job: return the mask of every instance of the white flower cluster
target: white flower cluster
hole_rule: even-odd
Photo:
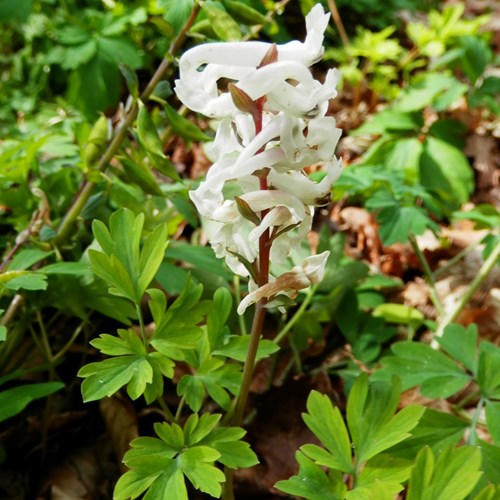
[[[341,132],[333,118],[325,116],[329,99],[335,97],[339,74],[335,69],[328,71],[323,84],[314,79],[309,69],[323,54],[323,35],[330,16],[317,4],[306,17],[307,36],[304,42],[293,41],[277,47],[263,42],[212,43],[198,46],[186,52],[180,59],[180,77],[176,82],[175,90],[180,100],[189,108],[220,121],[215,140],[207,150],[214,162],[205,179],[190,195],[201,215],[214,222],[208,225],[209,238],[217,256],[225,259],[229,267],[239,275],[252,277],[251,268],[259,259],[259,240],[266,231],[271,237],[270,261],[280,264],[297,248],[310,230],[314,208],[328,203],[332,184],[340,174],[340,166],[334,154]],[[259,288],[251,278],[250,285],[251,292],[241,303],[238,311],[241,315],[248,305],[264,298],[270,299],[281,293],[291,296],[297,291],[321,280],[328,252],[309,258],[286,274],[285,279],[271,277],[271,282]],[[326,176],[318,184],[307,177],[302,168],[322,162]],[[235,185],[239,192],[237,196],[227,198],[224,193]],[[221,90],[225,82],[229,90]],[[265,177],[265,189],[260,181]]]

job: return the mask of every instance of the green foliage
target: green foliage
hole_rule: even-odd
[[[155,424],[155,431],[159,438],[147,437],[136,438],[131,444],[132,449],[125,454],[124,463],[131,469],[120,478],[115,488],[114,497],[118,500],[135,499],[146,491],[145,499],[158,499],[187,500],[186,478],[198,489],[212,497],[219,498],[221,494],[221,483],[225,480],[223,472],[214,465],[216,461],[230,468],[247,467],[254,465],[259,461],[248,445],[240,440],[246,432],[242,429],[234,427],[226,428],[215,428],[222,415],[192,414],[182,428],[177,424]]]
[[[44,398],[62,389],[65,385],[60,382],[42,382],[26,384],[0,391],[0,422],[12,417],[23,411],[29,403],[37,399]]]
[[[423,500],[429,498],[456,499],[460,500],[465,498],[472,491],[482,474],[480,470],[481,460],[481,453],[477,447],[465,446],[460,448],[447,447],[440,455],[437,461],[431,449],[427,447],[422,448],[418,455],[410,478],[407,499],[412,500]]]
[[[416,426],[424,411],[423,406],[411,405],[396,413],[400,392],[400,386],[397,377],[390,382],[376,382],[369,384],[367,375],[361,375],[356,381],[350,393],[347,405],[347,427],[338,408],[334,408],[328,397],[313,391],[309,396],[307,405],[308,413],[303,414],[303,420],[320,441],[324,447],[311,444],[302,446],[296,457],[300,465],[299,474],[285,481],[280,481],[274,486],[279,490],[309,499],[316,499],[328,492],[328,498],[367,498],[366,494],[374,494],[373,498],[384,498],[391,497],[403,488],[402,483],[407,480],[410,474],[411,462],[385,454],[386,450],[410,437],[409,432]],[[354,487],[349,493],[340,473],[352,474],[354,478]],[[350,455],[354,448],[354,458]],[[324,473],[325,466],[328,472]]]
[[[102,250],[89,250],[89,257],[95,273],[110,285],[110,293],[128,299],[135,304],[139,303],[147,288],[154,277],[161,263],[166,246],[167,228],[162,224],[148,235],[141,248],[140,243],[144,222],[144,215],[140,214],[136,216],[129,209],[122,209],[111,215],[109,229],[100,221],[94,221],[93,226],[94,235]]]

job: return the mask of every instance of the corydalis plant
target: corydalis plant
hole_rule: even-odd
[[[303,43],[295,41],[278,46],[261,42],[213,43],[195,47],[180,58],[180,78],[176,82],[175,90],[181,101],[191,109],[219,121],[215,140],[207,150],[214,162],[204,182],[190,194],[200,214],[211,222],[207,224],[208,236],[217,256],[225,259],[228,265],[236,274],[250,277],[250,293],[240,304],[237,311],[242,315],[249,304],[260,301],[268,305],[280,303],[273,300],[281,295],[292,296],[299,290],[321,281],[329,252],[306,258],[303,263],[282,276],[269,278],[269,262],[280,264],[296,250],[311,228],[314,207],[328,203],[332,184],[340,172],[340,165],[333,153],[341,133],[333,117],[326,117],[329,99],[335,97],[339,74],[337,70],[328,71],[323,84],[313,78],[309,67],[321,59],[323,52],[323,35],[330,16],[317,4],[306,17],[307,36]],[[326,174],[319,184],[308,178],[302,169],[323,162]],[[230,183],[240,194],[228,199],[223,195]],[[222,79],[232,81],[223,87]]]

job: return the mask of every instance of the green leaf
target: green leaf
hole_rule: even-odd
[[[44,398],[58,391],[64,387],[64,384],[60,382],[44,382],[42,383],[38,383],[26,384],[16,387],[11,388],[6,390],[0,391],[0,422],[18,414],[24,410],[29,403],[37,399]]]
[[[225,356],[242,362],[246,359],[250,342],[250,335],[245,335],[243,336],[230,336],[226,342],[222,345],[218,345],[213,354]],[[256,361],[263,359],[277,352],[281,348],[274,342],[267,339],[260,339],[256,356]]]
[[[426,500],[432,498],[447,500],[462,500],[472,491],[482,474],[479,469],[481,464],[481,451],[476,447],[464,446],[460,448],[447,447],[436,461],[430,448],[424,447],[418,455],[410,479],[407,500]]]
[[[492,53],[491,49],[486,41],[478,36],[464,36],[460,38],[460,43],[463,48],[461,63],[461,68],[473,84],[482,76],[487,66],[491,61],[492,57]]]
[[[160,294],[156,294],[151,304],[151,310],[156,323],[156,328],[150,343],[154,347],[160,352],[172,359],[177,359],[181,360],[185,358],[185,353],[193,350],[196,346],[202,334],[202,329],[197,325],[200,323],[207,311],[209,306],[208,302],[200,301],[202,290],[202,285],[194,285],[188,280],[183,291],[166,312],[156,305]]]
[[[213,140],[213,137],[210,136],[201,131],[199,127],[191,121],[178,114],[174,108],[167,103],[165,103],[164,108],[166,116],[170,126],[175,134],[188,141],[200,141],[204,142]]]
[[[428,136],[424,144],[424,149],[420,159],[420,181],[422,185],[430,191],[437,193],[442,200],[451,208],[455,208],[468,201],[469,195],[473,191],[474,185],[472,169],[466,157],[460,150],[449,144],[439,139]]]
[[[500,446],[500,402],[487,401],[485,413],[486,413],[486,420],[491,437],[495,445]]]
[[[149,285],[155,276],[164,257],[165,250],[167,246],[167,242],[168,228],[166,224],[161,224],[147,236],[141,250],[139,262],[139,273],[138,288],[142,296]]]
[[[7,267],[8,270],[26,270],[36,263],[41,261],[46,258],[52,255],[54,253],[51,251],[46,251],[38,249],[34,249],[24,248],[17,252]]]
[[[222,0],[223,5],[229,14],[237,21],[244,24],[251,25],[264,25],[268,23],[266,16],[252,7],[245,3],[241,1],[231,0]]]
[[[12,0],[0,0],[0,22],[13,21],[25,21],[28,17],[32,10],[33,0],[21,0],[16,2],[12,2]]]
[[[389,110],[385,110],[376,114],[368,120],[361,126],[353,131],[351,135],[378,134],[382,135],[383,134],[393,132],[400,132],[417,131],[422,127],[423,123],[422,116],[418,113],[412,113],[400,112]]]
[[[314,451],[309,447],[302,450],[309,458],[313,458],[319,465],[326,465],[330,468],[340,470],[344,472],[351,472],[353,467],[350,442],[348,432],[341,414],[338,408],[333,406],[327,395],[323,395],[313,390],[307,399],[307,408],[308,412],[302,415],[304,421],[309,428],[318,438],[331,454],[328,460],[328,464],[317,461],[317,455],[312,457],[309,452]]]
[[[395,457],[389,454],[381,454],[374,457],[367,462],[363,468],[359,477],[357,485],[361,487],[365,487],[369,489],[378,481],[382,481],[391,494],[393,496],[403,489],[402,483],[409,478],[412,465],[412,461]]]
[[[46,290],[48,286],[46,276],[39,272],[21,271],[6,271],[0,275],[0,285],[12,290],[16,291],[21,289],[34,291],[37,290]]]
[[[150,153],[152,153],[161,157],[165,157],[163,150],[163,146],[155,124],[143,103],[139,103],[139,109],[137,119],[137,126],[139,139],[146,150]]]
[[[486,341],[482,341],[479,346],[477,380],[479,386],[484,397],[492,399],[500,399],[500,348],[492,343]]]
[[[478,494],[473,497],[473,500],[495,500],[499,498],[500,498],[500,487],[496,487],[495,485],[491,484],[487,486],[481,490]]]
[[[190,416],[183,429],[178,424],[158,423],[153,427],[160,439],[149,437],[135,439],[131,444],[131,449],[124,455],[124,463],[131,469],[122,476],[116,485],[114,497],[120,499],[136,498],[148,490],[143,499],[188,500],[184,477],[188,478],[194,487],[214,497],[221,497],[221,484],[224,480],[224,474],[220,469],[215,467],[215,462],[225,463],[230,457],[223,457],[223,451],[218,451],[217,444],[225,444],[233,446],[237,455],[241,454],[242,462],[251,465],[256,464],[256,457],[245,445],[241,448],[239,439],[244,435],[245,430],[237,428],[214,428],[221,416],[206,414],[201,417],[194,415]]]
[[[112,358],[86,365],[79,370],[78,376],[85,378],[82,384],[82,394],[84,402],[94,401],[114,394],[122,387],[128,384],[127,390],[131,399],[137,399],[144,391],[147,383],[151,383],[153,374],[151,366],[144,357],[137,355],[128,355],[116,358]]]
[[[223,41],[239,41],[241,38],[241,33],[238,25],[230,15],[225,11],[216,7],[212,7],[205,2],[202,6],[202,11],[204,12],[211,24],[213,29],[219,38]]]
[[[418,325],[422,323],[424,319],[424,315],[416,309],[402,304],[392,303],[384,303],[374,309],[373,314],[374,317],[380,317],[389,322],[408,325],[413,324]]]
[[[461,325],[455,324],[451,324],[446,327],[442,336],[437,339],[439,344],[448,354],[461,363],[467,369],[473,373],[476,373],[477,365],[476,357],[477,345],[477,325],[471,324],[466,328]]]
[[[194,5],[194,0],[159,0],[158,3],[163,12],[165,12],[165,19],[171,23],[174,28],[175,34],[179,33],[189,17]]]
[[[210,351],[212,352],[219,343],[226,323],[233,306],[233,301],[231,293],[227,288],[218,288],[213,297],[212,307],[207,316],[207,333]]]
[[[401,384],[397,378],[393,378],[391,382],[375,381],[368,385],[368,377],[364,374],[359,376],[352,388],[348,399],[347,410],[347,420],[355,450],[357,463],[366,461],[385,450],[406,439],[410,436],[409,432],[417,425],[424,411],[423,407],[416,405],[409,405],[395,415],[400,396]],[[368,420],[371,425],[365,425]]]
[[[299,473],[286,480],[279,481],[273,486],[277,489],[283,492],[310,500],[343,500],[347,489],[342,482],[341,478],[334,474],[327,475],[320,466],[316,465],[301,452],[299,450],[296,454],[296,458],[299,464]]]
[[[471,377],[446,355],[423,343],[409,342],[404,341],[395,343],[390,348],[396,356],[384,357],[381,361],[384,372],[390,375],[397,375],[402,379],[403,391],[421,384],[421,393],[426,397],[439,398],[446,398],[456,393],[470,381]]]
[[[225,477],[222,471],[211,464],[220,457],[220,454],[212,448],[201,446],[197,446],[187,450],[181,454],[178,460],[179,466],[182,471],[196,488],[216,498],[220,497],[222,491],[221,484],[225,481]]]
[[[124,172],[128,179],[136,184],[146,193],[158,196],[164,196],[163,192],[159,186],[156,178],[151,171],[149,167],[142,162],[136,162],[126,157],[120,159]]]
[[[224,361],[215,357],[211,357],[204,360],[196,369],[194,374],[187,374],[182,377],[177,387],[177,392],[179,396],[184,396],[188,404],[193,411],[199,411],[203,402],[206,393],[208,393],[216,403],[226,410],[228,410],[231,402],[228,393],[229,390],[234,396],[238,394],[241,383],[241,367],[234,364],[228,364]]]
[[[212,248],[183,244],[176,244],[173,242],[168,248],[166,252],[166,258],[187,262],[201,269],[208,269],[228,280],[232,280],[232,275],[222,261],[216,257]]]
[[[377,213],[376,217],[377,221],[380,225],[379,234],[385,246],[400,242],[406,243],[411,235],[422,235],[428,228],[439,232],[439,226],[429,218],[425,211],[421,207],[413,206],[395,206],[384,208]]]
[[[91,275],[90,270],[88,264],[81,262],[58,262],[56,263],[47,265],[41,268],[40,271],[47,275],[68,275],[80,277],[84,277],[89,278]]]
[[[211,431],[209,435],[200,440],[199,444],[210,446],[217,450],[221,455],[218,461],[223,464],[231,468],[246,467],[250,467],[258,463],[258,458],[250,448],[249,444],[240,440],[245,435],[246,430],[236,427],[225,428],[219,427]]]
[[[481,450],[482,456],[482,461],[481,468],[484,472],[484,478],[488,481],[499,486],[500,482],[500,470],[498,466],[500,462],[500,447],[486,442],[478,439],[478,444]]]
[[[126,63],[122,62],[119,66],[120,71],[125,79],[129,93],[136,101],[139,96],[139,84],[137,75],[133,68]]]
[[[468,424],[462,419],[446,413],[427,408],[424,413],[418,424],[412,431],[412,436],[403,442],[389,449],[387,452],[394,456],[414,460],[418,452],[425,446],[430,446],[434,453],[438,454],[448,446],[457,444],[462,437]]]
[[[115,64],[117,68],[121,63],[125,63],[132,68],[139,68],[142,64],[142,58],[138,49],[130,40],[124,37],[105,37],[101,36],[97,38],[98,50],[104,59]]]

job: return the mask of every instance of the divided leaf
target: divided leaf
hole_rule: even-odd
[[[386,357],[381,360],[383,367],[382,371],[390,375],[397,375],[401,378],[403,390],[420,385],[422,394],[427,397],[436,398],[445,398],[454,394],[464,387],[472,378],[451,359],[443,353],[432,348],[428,344],[405,341],[392,344],[391,349],[395,355]]]
[[[437,460],[429,447],[424,447],[418,455],[411,475],[407,497],[408,500],[426,500],[433,498],[447,500],[461,500],[467,497],[479,480],[482,474],[480,470],[481,462],[481,452],[479,448],[470,446],[465,446],[458,448],[451,446],[443,451]]]
[[[147,437],[138,438],[131,442],[131,448],[124,456],[124,464],[131,469],[118,479],[113,497],[118,500],[135,499],[148,490],[144,499],[187,500],[186,477],[195,488],[215,498],[219,498],[222,491],[221,484],[225,481],[224,473],[214,465],[216,461],[233,467],[232,456],[236,455],[236,462],[251,466],[257,464],[257,459],[246,443],[239,441],[246,431],[239,428],[215,428],[221,415],[204,415],[200,417],[196,414],[189,417],[183,429],[178,425],[165,423],[155,424],[155,432],[159,438]],[[225,444],[230,451],[226,457],[224,450]]]

